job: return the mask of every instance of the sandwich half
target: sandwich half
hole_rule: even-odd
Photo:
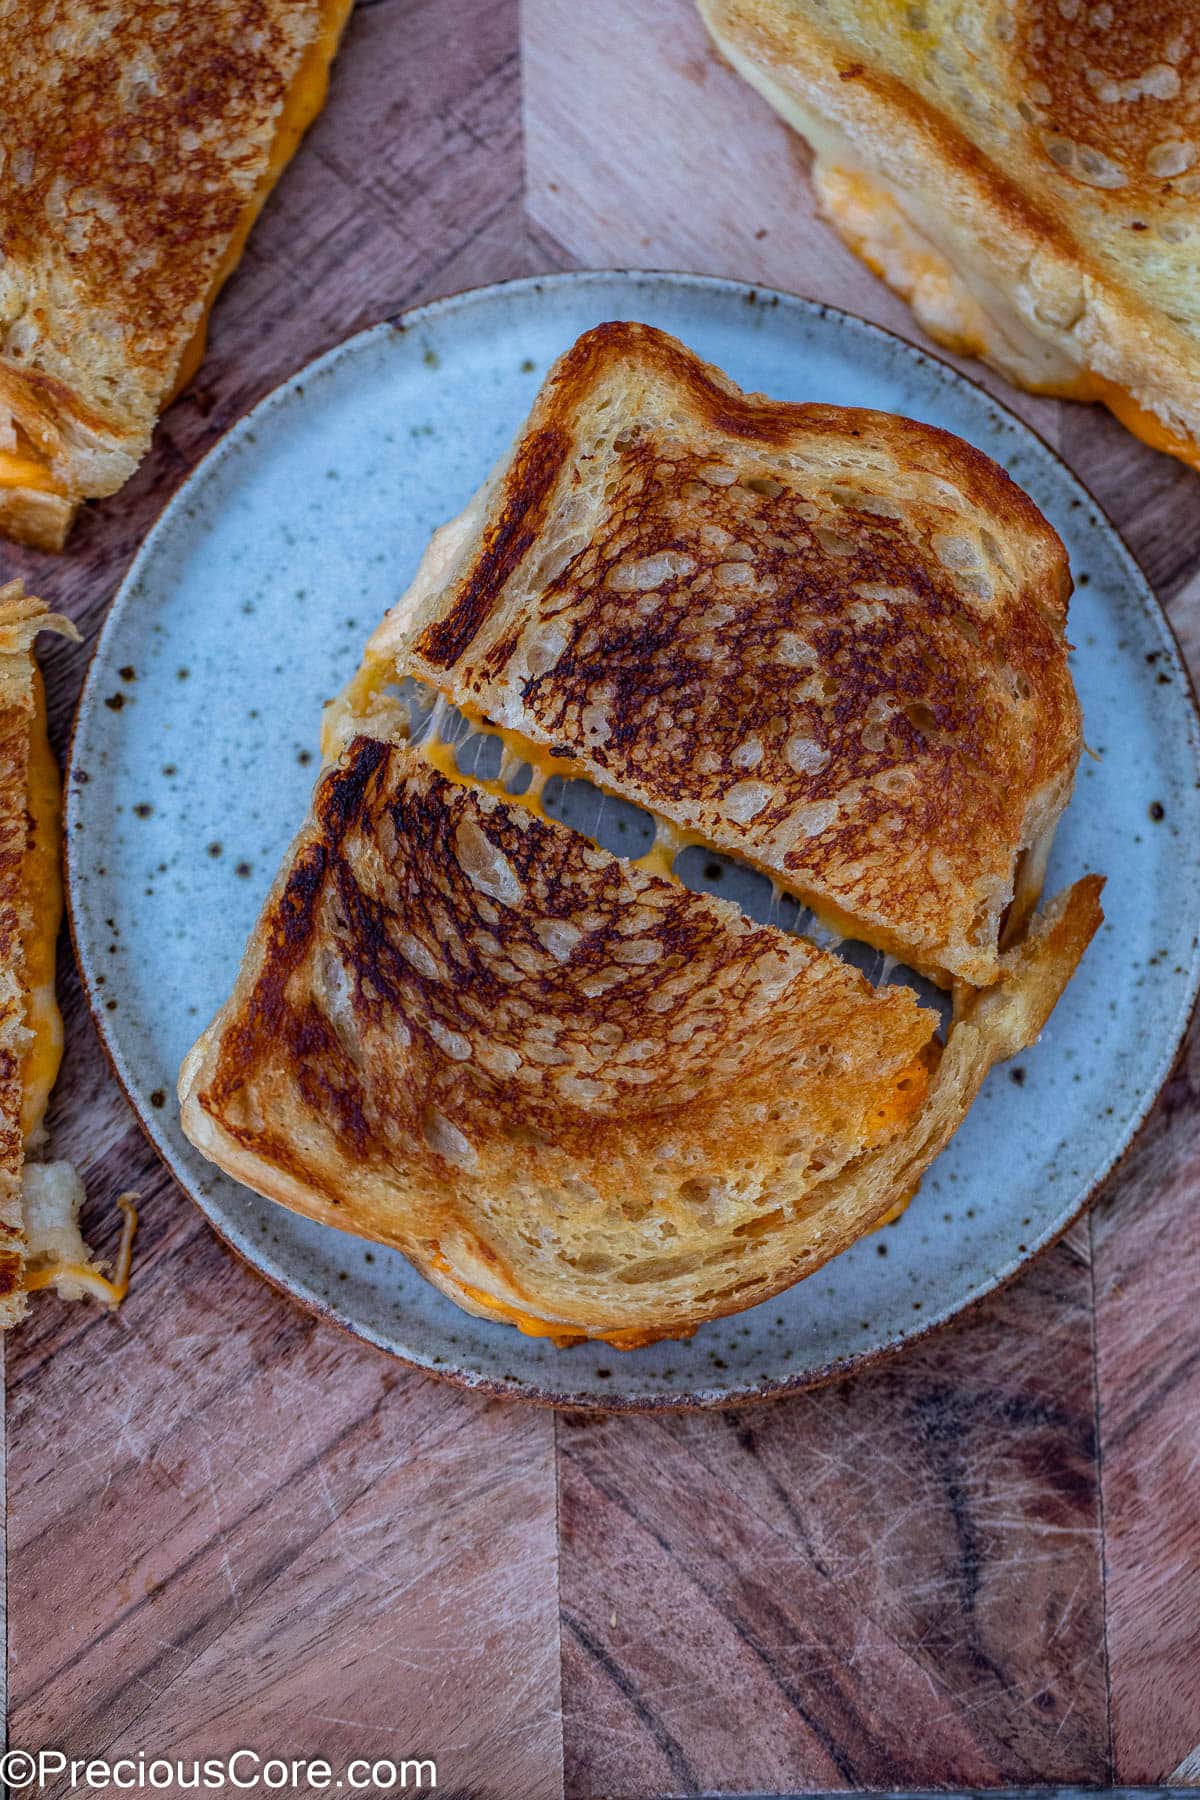
[[[899,4],[862,0],[699,0],[701,14],[724,57],[811,143],[817,203],[849,246],[909,302],[925,331],[955,352],[979,357],[1029,391],[1103,402],[1135,433],[1153,446],[1200,468],[1200,288],[1195,275],[1200,221],[1200,13],[1191,0],[1123,0],[1116,5],[1064,0]]]
[[[0,11],[0,110],[5,118],[0,195],[0,531],[26,544],[59,549],[79,501],[118,490],[142,461],[160,411],[190,379],[202,357],[208,311],[239,258],[253,221],[325,97],[328,70],[353,0],[178,0],[168,11],[146,0],[119,0],[103,7],[66,0],[16,0]]]
[[[1080,881],[1003,961],[994,985],[963,992],[944,1048],[937,1015],[902,985],[878,988],[828,949],[747,920],[735,906],[615,857],[521,801],[445,773],[398,725],[391,740],[357,730],[317,788],[312,814],[292,848],[249,946],[232,998],[184,1061],[179,1086],[184,1131],[207,1157],[255,1191],[319,1221],[398,1248],[462,1308],[563,1344],[598,1337],[621,1349],[690,1334],[700,1322],[753,1305],[808,1274],[894,1211],[959,1124],[990,1066],[1034,1040],[1099,920],[1098,880]]]
[[[69,620],[53,615],[16,580],[0,588],[0,1329],[16,1322],[25,1315],[27,1292],[52,1285],[67,1299],[88,1293],[112,1306],[124,1295],[135,1216],[130,1198],[123,1197],[126,1227],[114,1281],[95,1264],[79,1233],[77,1218],[84,1190],[70,1163],[45,1160],[45,1112],[62,1056],[62,1022],[55,994],[55,953],[62,912],[60,776],[47,739],[44,694],[32,647],[39,631],[79,636]]]
[[[564,1344],[592,1338],[630,1349],[757,1303],[806,1275],[902,1206],[963,1118],[990,1066],[1034,1041],[1100,921],[1100,879],[1089,875],[1033,919],[1044,853],[1078,756],[1079,722],[1062,635],[1068,582],[1057,538],[996,467],[945,434],[878,415],[749,399],[661,333],[628,324],[592,331],[556,366],[517,445],[460,520],[435,536],[411,589],[373,639],[361,672],[326,717],[324,773],[247,949],[232,996],[185,1060],[178,1085],[185,1133],[208,1158],[257,1192],[312,1218],[396,1247],[464,1309]],[[685,839],[732,853],[813,909],[796,932],[684,885],[673,864]],[[621,855],[553,815],[551,783],[584,780],[651,813],[656,842],[644,856]],[[949,1025],[906,984],[873,983],[835,947],[842,929],[938,976],[955,993]]]
[[[435,537],[411,587],[374,635],[354,697],[360,705],[373,686],[415,676],[467,712],[509,732],[526,758],[587,779],[648,809],[671,827],[670,849],[698,841],[753,863],[842,935],[866,941],[941,984],[998,980],[1002,942],[1035,904],[1055,826],[1072,788],[1082,730],[1064,636],[1071,580],[1062,543],[1031,501],[991,460],[943,431],[877,412],[775,402],[747,394],[672,338],[643,324],[612,323],[588,332],[554,367],[514,448],[458,519]]]

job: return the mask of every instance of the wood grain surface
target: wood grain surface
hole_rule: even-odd
[[[1200,1783],[1200,1339],[1196,1051],[1182,1060],[1140,1145],[1093,1213],[1008,1291],[895,1365],[789,1403],[725,1416],[580,1419],[485,1403],[413,1374],[300,1312],[232,1259],[154,1160],[105,1064],[63,945],[68,1060],[48,1120],[55,1147],[85,1170],[92,1240],[113,1243],[112,1196],[132,1184],[144,1195],[134,1286],[117,1318],[43,1298],[7,1348],[10,1743],[88,1753],[215,1755],[241,1744],[292,1755],[434,1755],[442,1793],[507,1799],[1077,1783]],[[624,264],[709,270],[816,294],[915,336],[907,314],[812,217],[803,147],[710,52],[688,0],[526,0],[521,19],[512,0],[359,0],[328,105],[272,201],[214,318],[210,354],[130,489],[86,511],[63,558],[0,549],[0,575],[20,573],[93,636],[132,552],[172,490],[216,437],[260,395],[337,339],[420,298],[540,268]],[[1019,397],[990,383],[1059,447],[1120,525],[1167,605],[1194,666],[1200,655],[1200,480],[1134,442],[1100,411]],[[55,741],[62,749],[86,659],[66,645],[46,646]]]

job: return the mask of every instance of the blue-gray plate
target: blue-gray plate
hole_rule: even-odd
[[[1067,1226],[1128,1148],[1168,1072],[1197,991],[1200,894],[1200,732],[1188,680],[1170,629],[1136,564],[1086,492],[1041,440],[975,385],[891,334],[829,308],[722,280],[644,273],[597,273],[506,283],[433,304],[350,339],[272,394],[222,440],[183,486],[147,539],[107,618],[84,690],[72,753],[67,817],[69,894],[77,951],[100,1030],[130,1100],[168,1166],[227,1242],[281,1288],[396,1356],[475,1387],[578,1406],[726,1405],[808,1385],[903,1345],[994,1289]],[[256,1197],[205,1162],[182,1136],[174,1094],[180,1059],[227,995],[265,892],[309,802],[321,705],[355,669],[367,634],[405,586],[433,527],[459,510],[522,421],[548,365],[588,326],[623,316],[663,326],[746,387],[780,398],[874,406],[933,422],[963,436],[1006,466],[1067,542],[1076,584],[1069,627],[1089,746],[1053,852],[1049,891],[1092,869],[1106,873],[1105,923],[1037,1047],[992,1075],[966,1122],[899,1223],[867,1238],[787,1294],[676,1342],[625,1355],[597,1345],[564,1350],[461,1313],[395,1253],[309,1222]]]

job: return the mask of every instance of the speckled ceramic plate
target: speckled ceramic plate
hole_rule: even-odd
[[[350,340],[270,396],[216,447],[166,510],[131,570],[104,628],[81,702],[68,785],[69,889],[76,945],[95,1013],[118,1074],[161,1155],[222,1236],[256,1268],[300,1299],[401,1358],[480,1388],[579,1405],[723,1404],[803,1386],[898,1347],[986,1294],[1062,1231],[1125,1151],[1166,1076],[1196,993],[1200,838],[1197,716],[1173,637],[1140,572],[1085,490],[1018,420],[942,363],[863,321],[793,298],[711,279],[628,273],[572,275],[496,286],[434,304]],[[600,1347],[554,1348],[463,1314],[413,1272],[402,1256],[293,1216],[235,1185],[199,1157],[180,1132],[174,1086],[180,1058],[226,996],[262,899],[309,798],[321,702],[352,673],[369,630],[407,583],[432,528],[460,508],[519,425],[550,362],[586,327],[619,316],[667,328],[744,385],[780,398],[872,405],[938,423],[988,451],[1030,492],[1067,541],[1077,586],[1070,621],[1088,741],[1093,748],[1055,842],[1051,889],[1090,869],[1107,872],[1106,923],[1037,1047],[994,1075],[900,1223],[868,1238],[783,1296],[677,1343],[625,1355]]]

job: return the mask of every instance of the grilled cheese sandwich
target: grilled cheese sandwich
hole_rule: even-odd
[[[1195,101],[1200,45],[1196,11],[1183,0],[1109,7],[1060,6],[1029,0],[1004,8],[952,6],[948,0],[903,9],[879,0],[835,0],[817,10],[799,0],[699,0],[701,14],[722,54],[811,145],[817,204],[851,249],[906,300],[928,335],[956,353],[980,358],[1029,391],[1104,404],[1150,446],[1200,468],[1200,296],[1194,278],[1194,243],[1200,224]]]
[[[372,636],[367,666],[426,683],[520,739],[527,760],[540,752],[775,881],[837,934],[866,942],[947,987],[956,978],[982,985],[998,976],[1001,933],[1022,869],[1039,868],[1071,788],[1082,739],[1064,635],[1070,576],[1061,540],[998,466],[949,434],[868,411],[777,403],[743,393],[664,333],[627,321],[589,331],[554,367],[515,446],[456,522],[437,533],[409,591]]]
[[[51,1286],[68,1299],[88,1294],[112,1307],[125,1295],[136,1214],[130,1196],[122,1196],[125,1224],[113,1279],[108,1278],[90,1255],[76,1223],[83,1192],[78,1175],[67,1162],[42,1160],[45,1143],[45,1112],[62,1057],[62,1023],[54,987],[56,943],[61,919],[61,782],[47,736],[44,690],[31,648],[38,632],[47,629],[78,637],[70,621],[49,614],[42,602],[27,597],[19,581],[0,588],[0,1326],[14,1323],[24,1315],[27,1293]]]
[[[220,292],[240,261],[252,229],[268,197],[299,146],[301,140],[324,107],[328,93],[332,64],[354,0],[320,0],[318,28],[304,53],[279,116],[266,163],[253,196],[243,210],[229,242],[213,274],[200,322],[183,353],[172,396],[184,391],[195,375],[204,356],[211,310]]]
[[[1036,917],[1045,853],[1079,753],[1079,718],[1063,641],[1068,583],[1061,545],[1026,497],[967,445],[910,422],[747,397],[663,334],[627,323],[590,332],[556,365],[516,445],[460,519],[436,534],[409,590],[372,638],[360,672],[326,714],[314,802],[253,931],[231,997],[185,1059],[178,1078],[183,1128],[198,1150],[237,1180],[305,1216],[395,1247],[463,1309],[564,1346],[588,1339],[630,1350],[755,1304],[806,1275],[905,1206],[992,1067],[1035,1038],[1100,921],[1098,877],[1086,877]],[[843,920],[858,939],[911,951],[955,990],[948,1028],[907,982],[874,984],[814,932],[787,930],[684,883],[674,861],[690,843],[732,854]],[[650,814],[654,843],[642,856],[623,855],[557,817],[555,782],[583,781]],[[836,857],[813,850],[829,807],[846,815]],[[781,854],[780,819],[810,823],[798,862]]]
[[[326,97],[329,70],[353,0],[302,0],[289,8],[268,4],[251,34],[233,0],[184,0],[164,37],[154,8],[129,0],[107,13],[100,33],[64,0],[52,0],[32,17],[29,8],[11,7],[0,21],[0,102],[8,84],[10,128],[0,230],[0,531],[41,548],[60,548],[79,500],[114,492],[141,460],[159,411],[191,380],[202,358],[211,307],[239,261],[254,220]],[[56,70],[54,89],[43,94],[45,68]],[[237,57],[238,79],[229,79],[230,57]]]

